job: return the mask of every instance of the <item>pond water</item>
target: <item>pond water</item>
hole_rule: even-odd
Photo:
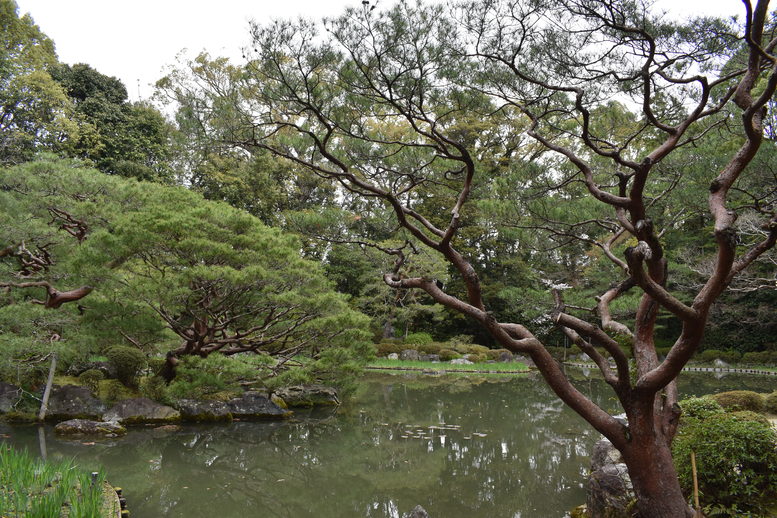
[[[562,405],[536,374],[496,377],[393,375],[366,375],[355,396],[336,412],[298,414],[295,419],[283,422],[236,422],[229,425],[188,425],[176,432],[163,432],[135,427],[122,439],[103,441],[58,439],[50,428],[0,426],[3,440],[36,454],[44,450],[50,459],[73,458],[85,469],[103,468],[112,484],[122,486],[133,518],[179,517],[398,518],[420,503],[433,518],[552,518],[565,516],[567,510],[585,501],[584,479],[589,463],[588,454],[598,437],[583,420]],[[680,389],[685,395],[743,388],[765,392],[777,389],[777,378],[684,375]],[[605,408],[613,411],[614,403],[601,380],[586,379],[578,370],[579,386]]]

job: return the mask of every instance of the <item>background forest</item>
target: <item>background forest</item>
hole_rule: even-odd
[[[156,102],[128,102],[126,86],[86,65],[59,63],[53,42],[9,0],[2,1],[2,54],[0,58],[0,159],[2,163],[2,283],[5,289],[0,328],[5,346],[20,352],[4,358],[29,359],[51,348],[55,340],[71,356],[98,354],[114,344],[164,352],[176,349],[196,318],[191,293],[177,292],[193,280],[172,273],[196,250],[203,265],[197,284],[224,280],[219,247],[234,247],[235,226],[245,225],[272,242],[253,243],[254,249],[230,258],[234,272],[247,273],[268,250],[284,250],[287,268],[275,272],[307,279],[306,293],[293,293],[315,306],[275,322],[285,329],[325,307],[330,318],[360,319],[354,311],[368,315],[370,325],[351,323],[370,332],[374,342],[423,332],[437,341],[459,340],[494,345],[481,328],[458,313],[436,304],[422,292],[390,289],[381,279],[393,260],[381,251],[399,244],[388,210],[343,190],[294,163],[221,138],[242,121],[237,107],[250,95],[245,78],[251,67],[203,54],[180,64],[159,82]],[[571,167],[526,140],[514,119],[486,120],[474,116],[456,121],[456,132],[475,146],[481,166],[489,170],[474,186],[457,238],[460,250],[478,264],[486,304],[502,321],[533,321],[556,346],[570,345],[545,319],[554,304],[548,293],[551,286],[571,286],[566,304],[593,310],[612,273],[596,235],[603,233],[601,208],[583,196],[561,200],[552,189],[558,168]],[[681,294],[698,287],[712,260],[707,238],[713,224],[706,211],[706,190],[695,189],[710,168],[721,167],[739,143],[726,124],[714,121],[702,143],[685,147],[661,165],[664,194],[654,200],[653,218],[661,221],[672,265],[671,288]],[[709,359],[777,363],[775,258],[772,250],[715,304],[700,354]],[[640,125],[639,115],[616,100],[597,109],[597,133],[616,138]],[[449,274],[450,265],[421,250],[411,268],[434,276],[452,294],[465,292],[460,279]],[[757,156],[759,175],[747,181],[775,185],[777,157],[773,144]],[[87,286],[94,292],[73,304],[45,304],[52,290],[73,290]],[[774,187],[762,198],[752,198],[747,185],[738,186],[736,206],[764,209],[773,201]],[[666,313],[659,318],[658,351],[669,347],[677,333],[678,321]],[[614,319],[628,324],[637,294],[625,294],[613,304]],[[758,240],[764,233],[747,214],[738,221],[741,238]],[[236,302],[245,288],[240,279],[230,277],[228,290],[218,295]],[[446,189],[444,184],[425,184],[417,203],[423,209],[425,189],[429,201]],[[609,244],[616,255],[632,243],[625,236]],[[165,248],[183,236],[192,239],[174,251]],[[209,350],[236,350],[233,345],[211,345]],[[767,134],[774,139],[777,124],[772,117]],[[245,342],[251,350],[271,343]],[[305,261],[290,260],[299,250]],[[184,306],[191,322],[182,322]],[[309,332],[302,326],[289,334]],[[175,113],[172,122],[163,113]]]

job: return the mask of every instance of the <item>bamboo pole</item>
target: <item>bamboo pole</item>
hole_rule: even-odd
[[[50,394],[56,368],[57,358],[56,352],[51,352],[51,364],[45,388],[38,417],[38,421],[44,421],[46,413]]]
[[[696,518],[703,518],[700,508],[699,497],[699,493],[697,473],[697,468],[695,452],[691,450],[692,479],[693,477],[693,494],[694,498],[695,514],[694,512]]]

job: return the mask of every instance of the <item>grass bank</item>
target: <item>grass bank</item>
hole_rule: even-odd
[[[16,451],[7,445],[0,444],[0,516],[10,518],[55,518],[59,517],[78,518],[93,518],[101,516],[107,516],[105,507],[109,505],[104,496],[104,477],[101,472],[93,480],[91,474],[77,468],[70,462],[51,463],[32,458],[27,452]]]
[[[367,364],[366,369],[371,370],[388,370],[438,372],[470,373],[503,374],[512,374],[529,372],[528,366],[520,362],[496,363],[452,364],[446,362],[436,362],[414,361],[392,360],[384,358],[379,358]]]

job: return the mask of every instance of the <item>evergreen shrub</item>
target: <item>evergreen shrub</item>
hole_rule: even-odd
[[[88,369],[79,375],[78,378],[81,384],[89,388],[96,394],[99,390],[99,386],[101,381],[105,379],[105,374],[101,371],[97,369]]]
[[[705,419],[712,415],[723,413],[724,411],[723,407],[716,401],[709,397],[692,397],[681,401],[679,403],[682,410],[682,418],[684,419],[688,418]]]
[[[761,413],[764,411],[765,407],[764,397],[756,392],[743,390],[736,390],[715,394],[710,396],[724,408],[729,411],[746,410]]]
[[[434,343],[423,344],[418,347],[419,352],[426,354],[439,354],[443,347],[440,343],[432,342]]]
[[[429,333],[421,332],[411,333],[404,339],[404,343],[408,344],[417,345],[422,345],[431,343],[434,341],[432,337]]]
[[[453,350],[449,349],[441,349],[439,353],[440,359],[442,361],[452,361],[450,360],[461,358],[462,356],[461,354]]]
[[[705,419],[684,419],[673,444],[673,454],[681,485],[686,494],[691,494],[693,487],[690,454],[695,451],[701,498],[707,516],[762,516],[777,494],[777,434],[771,426],[761,421],[726,413],[711,414]]]
[[[765,407],[766,412],[777,415],[777,391],[768,394],[764,397]]]
[[[377,347],[376,355],[380,357],[385,357],[393,353],[399,354],[403,350],[400,344],[394,343],[390,343],[382,342],[376,345],[376,349]]]
[[[146,366],[146,359],[144,353],[137,348],[126,346],[113,346],[106,351],[106,356],[117,372],[117,379],[126,386],[133,387],[137,387],[137,378],[141,372]]]

